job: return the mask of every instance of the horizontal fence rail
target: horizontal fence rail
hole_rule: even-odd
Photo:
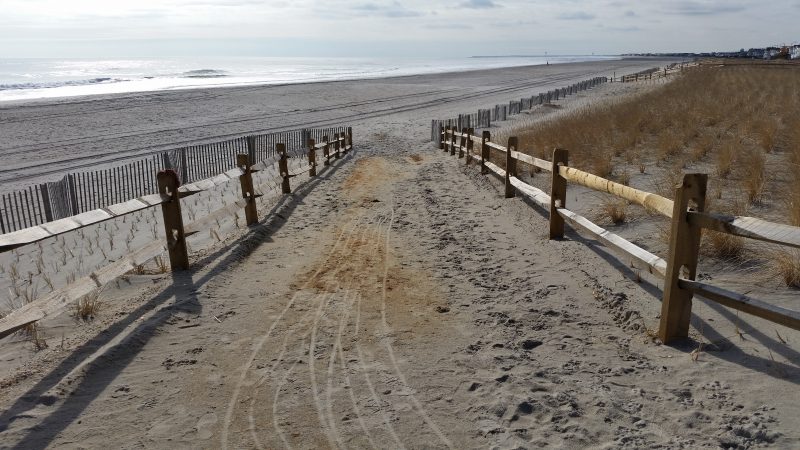
[[[275,142],[274,160],[266,153],[267,159],[254,164],[248,151],[233,156],[231,164],[236,167],[219,174],[181,186],[178,172],[173,169],[159,170],[156,175],[157,189],[155,193],[30,228],[0,235],[0,252],[7,251],[144,209],[161,206],[164,222],[165,241],[153,241],[121,258],[43,297],[30,302],[0,318],[0,338],[4,338],[29,325],[61,311],[110,282],[163,253],[166,248],[172,271],[186,270],[189,266],[186,237],[206,228],[218,218],[229,216],[244,208],[247,226],[258,223],[256,199],[262,196],[257,190],[271,185],[269,181],[257,187],[253,184],[252,173],[269,169],[277,162],[278,168],[276,175],[281,181],[282,193],[291,193],[290,179],[306,172],[311,177],[317,176],[318,159],[316,152],[320,150],[323,166],[331,166],[331,159],[337,159],[353,148],[352,129],[341,127],[345,131],[334,133],[331,140],[324,134],[318,143],[310,132],[302,137],[308,138],[305,146],[295,148],[294,155],[303,155],[303,162],[291,171],[288,162],[290,157],[287,144]],[[181,199],[211,189],[236,179],[240,181],[242,198],[184,226],[181,211]],[[245,150],[255,148],[256,135],[245,138]]]
[[[565,222],[585,232],[627,259],[632,266],[655,275],[665,280],[659,331],[659,337],[665,344],[688,336],[692,296],[696,294],[726,306],[800,331],[800,311],[791,310],[695,280],[702,228],[746,238],[754,239],[800,249],[800,227],[770,222],[752,217],[730,216],[704,212],[707,174],[686,174],[681,185],[676,187],[674,200],[626,186],[568,166],[568,151],[561,149],[554,150],[552,161],[546,161],[517,151],[517,138],[510,137],[507,146],[490,142],[490,132],[484,130],[480,137],[476,136],[473,129],[458,130],[444,127],[439,142],[440,149],[465,159],[467,165],[473,162],[480,164],[482,173],[493,173],[505,180],[506,198],[514,197],[519,193],[550,212],[550,239],[563,239]],[[637,204],[671,219],[669,253],[666,260],[595,224],[586,218],[566,208],[567,186],[569,182],[610,194]],[[551,172],[551,190],[549,194],[517,178],[517,161]],[[492,149],[505,155],[505,170],[491,161]]]
[[[305,129],[243,137],[217,142],[177,148],[103,169],[66,174],[60,181],[43,183],[20,190],[0,195],[0,234],[4,234],[94,210],[132,198],[149,195],[157,192],[157,181],[155,175],[159,170],[170,169],[176,171],[182,183],[191,183],[234,168],[236,154],[248,154],[252,161],[264,161],[276,158],[275,147],[278,142],[286,145],[289,157],[304,157],[306,150],[305,146],[309,139],[321,140],[324,135],[344,134],[347,130],[342,127],[316,129]]]
[[[518,100],[512,100],[508,104],[498,105],[491,109],[479,109],[475,114],[459,114],[456,118],[440,120],[431,120],[431,141],[439,145],[442,128],[449,126],[460,130],[464,128],[483,129],[490,128],[493,122],[507,120],[507,116],[520,114],[524,110],[529,110],[538,105],[548,104],[579,92],[590,89],[609,80],[605,77],[598,77],[573,84],[567,87],[555,89]]]

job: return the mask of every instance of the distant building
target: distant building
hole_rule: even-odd
[[[800,60],[800,44],[793,46],[790,51],[790,58],[794,60]]]

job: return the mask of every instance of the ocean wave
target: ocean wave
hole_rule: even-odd
[[[5,84],[0,84],[0,91],[31,89],[40,89],[55,88],[69,86],[79,86],[121,82],[129,80],[124,79],[104,77],[91,78],[93,79],[77,80],[42,82],[19,83]]]
[[[214,78],[227,77],[228,75],[225,70],[207,69],[199,69],[195,70],[191,70],[183,73],[180,77],[187,78]]]

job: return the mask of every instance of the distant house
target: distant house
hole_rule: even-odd
[[[794,60],[800,60],[800,44],[793,46],[790,51],[790,58]]]

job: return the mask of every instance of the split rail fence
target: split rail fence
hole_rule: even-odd
[[[234,167],[235,155],[247,152],[252,161],[264,161],[275,157],[275,143],[284,143],[290,155],[299,156],[309,139],[320,141],[323,135],[345,134],[346,128],[304,129],[259,135],[178,148],[161,152],[120,165],[100,170],[67,174],[59,181],[43,183],[20,190],[0,195],[0,235],[100,208],[131,198],[156,193],[158,186],[155,174],[161,170],[174,169],[183,183],[189,183],[221,173]]]
[[[449,126],[458,129],[468,128],[479,129],[490,128],[492,122],[507,120],[507,116],[520,114],[524,110],[529,110],[538,105],[549,104],[560,99],[594,87],[609,80],[605,77],[598,77],[576,83],[569,86],[552,90],[516,100],[512,100],[508,104],[496,105],[491,109],[479,109],[475,114],[459,114],[456,118],[431,121],[431,141],[439,146],[441,137],[440,128]]]
[[[186,237],[210,227],[217,219],[231,215],[244,208],[247,226],[258,223],[256,199],[261,196],[254,185],[252,175],[256,171],[271,169],[276,163],[283,193],[291,193],[290,179],[307,172],[311,178],[317,176],[318,159],[317,151],[321,150],[322,166],[330,166],[332,160],[339,159],[353,148],[352,127],[334,134],[331,140],[325,134],[319,143],[310,137],[304,150],[294,147],[298,154],[302,153],[305,162],[293,171],[289,168],[289,149],[285,143],[275,143],[274,149],[266,153],[266,159],[254,164],[251,150],[258,148],[259,135],[242,138],[245,145],[241,153],[230,155],[224,164],[235,167],[217,175],[181,185],[178,171],[173,169],[160,170],[152,176],[156,181],[156,192],[133,199],[0,236],[0,252],[5,252],[95,224],[161,205],[165,230],[165,242],[154,241],[116,261],[95,271],[90,274],[27,304],[0,318],[0,338],[8,336],[28,325],[61,311],[85,296],[161,254],[167,249],[172,272],[189,268],[189,261]],[[242,198],[213,212],[189,224],[184,224],[181,209],[181,199],[220,186],[236,179],[240,182]],[[276,162],[269,157],[272,152],[277,155]]]
[[[566,223],[587,233],[630,261],[632,266],[664,279],[663,301],[658,336],[665,343],[688,337],[693,294],[729,307],[800,331],[800,312],[779,307],[757,299],[696,280],[701,233],[704,229],[796,248],[800,248],[800,227],[770,222],[753,217],[731,216],[705,212],[707,174],[686,174],[681,185],[676,188],[674,201],[664,197],[617,183],[568,166],[568,150],[554,149],[552,161],[539,159],[517,151],[517,137],[510,137],[506,147],[490,141],[491,135],[485,130],[478,138],[472,129],[457,130],[444,127],[441,131],[440,149],[462,158],[469,164],[474,160],[480,163],[482,174],[491,172],[505,180],[505,198],[515,197],[518,192],[549,212],[549,235],[551,239],[563,238]],[[566,208],[568,182],[616,196],[671,219],[669,251],[666,260],[595,224],[586,218]],[[520,180],[517,176],[518,161],[551,173],[551,190],[549,194]],[[505,155],[505,170],[491,161],[492,149]]]

